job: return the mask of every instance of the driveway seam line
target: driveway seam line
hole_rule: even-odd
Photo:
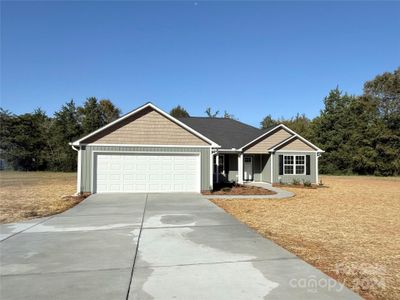
[[[128,300],[132,283],[133,275],[139,247],[141,235],[143,228],[144,221],[145,217],[146,209],[148,198],[148,194],[146,194],[146,199],[144,205],[142,218],[138,236],[133,262],[130,277],[129,284],[126,297],[126,300]]]
[[[200,228],[209,227],[224,227],[235,226],[239,226],[243,224],[219,224],[217,225],[191,225],[173,226],[154,227],[144,227],[142,228],[146,230],[151,229],[149,230],[158,229],[169,229],[186,228],[195,228],[202,227]]]
[[[49,220],[52,219],[58,215],[54,215],[49,217],[48,217],[44,220],[34,224],[34,225],[31,226],[24,229],[9,236],[1,240],[0,243],[1,243],[7,240],[12,237],[14,237],[14,236],[24,232],[32,228]]]
[[[259,259],[249,260],[226,261],[214,262],[208,262],[190,263],[186,264],[166,265],[161,265],[143,266],[139,266],[136,268],[141,269],[164,268],[176,267],[195,266],[200,265],[198,266],[205,265],[215,265],[224,264],[245,263],[251,263],[264,262],[273,261],[294,260],[302,260],[298,257],[285,257],[283,258]]]

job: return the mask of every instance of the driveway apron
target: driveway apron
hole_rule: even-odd
[[[1,225],[0,299],[215,299],[360,299],[357,295],[316,269],[241,223],[199,194],[189,193],[171,193],[167,194],[96,194],[64,213],[44,219],[15,224]]]

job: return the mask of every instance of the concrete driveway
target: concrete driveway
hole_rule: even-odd
[[[64,213],[48,218],[16,224],[1,225],[1,295],[1,299],[148,299],[351,299],[359,299],[358,296],[292,254],[259,235],[198,194],[98,194],[90,197],[82,203]]]

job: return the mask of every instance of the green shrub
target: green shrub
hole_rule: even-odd
[[[231,190],[231,188],[229,187],[223,187],[221,190],[221,191],[226,192],[232,191]]]
[[[312,184],[311,183],[309,180],[303,180],[303,183],[304,187],[311,187]]]
[[[295,185],[300,185],[300,180],[295,178],[292,179],[292,184]]]

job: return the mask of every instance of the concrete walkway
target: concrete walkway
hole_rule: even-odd
[[[227,299],[360,299],[358,296],[292,254],[259,235],[198,194],[105,194],[92,196],[77,206],[62,214],[35,222],[21,230],[21,225],[1,225],[1,232],[4,238],[0,245],[1,299],[77,299]]]
[[[260,187],[276,192],[276,194],[270,195],[203,195],[208,199],[280,199],[293,197],[295,194],[291,192],[278,188],[272,186],[271,184],[262,182],[250,182],[244,184]]]

